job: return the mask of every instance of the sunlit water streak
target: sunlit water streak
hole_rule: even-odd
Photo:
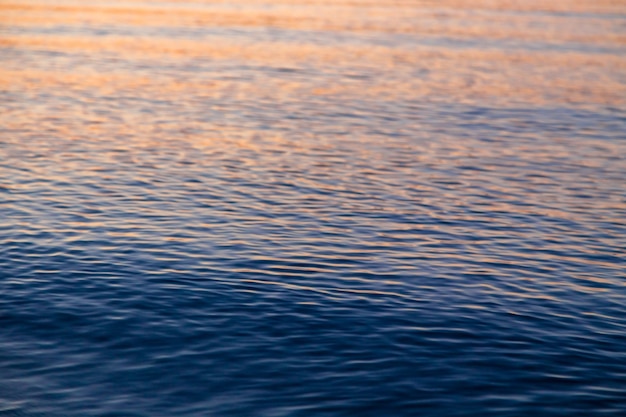
[[[622,1],[537,2],[396,1],[383,4],[367,0],[94,2],[28,0],[0,2],[0,416],[429,416],[624,415],[626,370],[626,134],[626,4]]]

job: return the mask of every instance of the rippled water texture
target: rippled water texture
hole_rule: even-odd
[[[1,0],[0,17],[0,417],[265,417],[622,416],[626,415],[626,4],[623,0],[537,1],[392,0],[81,1]]]

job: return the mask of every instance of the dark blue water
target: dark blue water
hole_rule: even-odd
[[[364,5],[307,5],[303,11],[322,15],[331,29],[318,36],[319,26],[276,5],[278,38],[257,37],[268,19],[221,22],[207,28],[184,18],[184,6],[167,4],[168,13],[154,16],[147,5],[128,11],[53,10],[34,2],[31,9],[4,9],[20,17],[3,23],[0,132],[0,417],[393,416],[626,416],[626,117],[623,45],[616,41],[626,17],[615,13],[604,28],[596,26],[604,8],[549,15],[510,11],[490,12],[490,27],[469,10],[444,9],[451,16],[480,28],[453,41],[438,33],[395,33],[386,13],[416,13],[432,24],[447,16],[415,6],[379,11],[381,28]],[[501,35],[514,17],[520,26],[547,31],[543,41],[518,34]],[[236,11],[253,15],[268,10],[251,0]],[[560,30],[543,30],[539,19],[547,19]],[[356,16],[357,28],[342,13]]]

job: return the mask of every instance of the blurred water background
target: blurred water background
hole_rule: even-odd
[[[0,417],[390,416],[626,416],[626,2],[620,0],[538,1],[390,0],[78,1],[0,0]]]

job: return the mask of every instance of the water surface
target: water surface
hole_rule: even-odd
[[[316,0],[150,1],[80,2],[76,1],[6,0],[0,6],[0,416],[100,417],[293,416],[618,416],[626,414],[626,58],[626,5],[623,1],[517,2]]]

